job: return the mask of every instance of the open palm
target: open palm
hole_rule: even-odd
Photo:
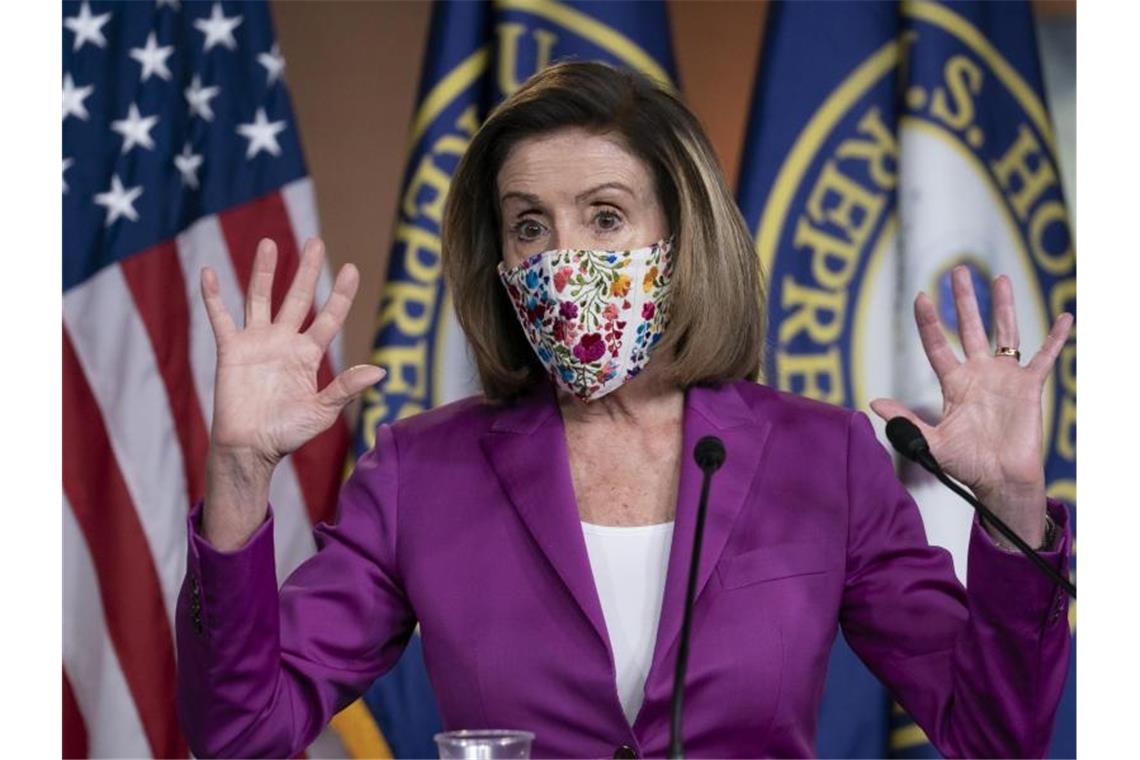
[[[915,300],[915,317],[924,350],[939,380],[943,396],[942,421],[930,426],[904,405],[892,399],[876,399],[870,405],[884,420],[901,415],[913,421],[925,435],[933,454],[945,471],[983,497],[995,497],[993,507],[1001,515],[1003,502],[1015,502],[1000,495],[1030,495],[1043,514],[1045,485],[1042,457],[1042,391],[1073,324],[1072,314],[1062,313],[1056,319],[1040,350],[1023,367],[1015,356],[996,356],[989,345],[968,270],[960,265],[952,272],[952,287],[964,359],[959,359],[950,345],[931,299],[923,292]],[[1019,340],[1012,285],[1004,274],[993,281],[993,297],[997,346],[1018,348]],[[1005,514],[1014,522],[1024,523],[1033,516]]]
[[[272,465],[331,426],[345,405],[363,390],[382,379],[382,369],[362,364],[344,371],[323,389],[317,386],[317,374],[321,358],[341,328],[357,290],[359,275],[350,263],[339,271],[329,298],[306,331],[299,331],[312,307],[316,285],[323,265],[324,246],[318,238],[305,243],[296,275],[275,318],[271,317],[271,296],[277,257],[276,245],[268,239],[259,242],[247,295],[244,329],[238,329],[222,301],[216,273],[207,267],[202,273],[202,294],[217,343],[217,364],[211,444],[220,449],[254,455]]]

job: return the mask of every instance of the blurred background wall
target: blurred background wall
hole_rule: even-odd
[[[272,7],[307,162],[315,184],[323,234],[334,270],[351,260],[362,272],[361,290],[344,330],[345,366],[368,361],[381,287],[385,278],[397,195],[406,157],[406,145],[432,6],[427,1],[274,0]],[[767,0],[668,0],[673,45],[684,97],[705,126],[720,159],[730,186],[734,189],[767,11]],[[1075,120],[1075,0],[1034,1],[1042,61],[1052,107],[1070,212],[1074,212]]]

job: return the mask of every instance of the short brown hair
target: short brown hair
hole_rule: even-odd
[[[748,377],[759,378],[764,337],[765,298],[754,244],[699,121],[679,99],[642,74],[600,63],[571,61],[554,64],[535,74],[492,112],[473,138],[454,174],[446,200],[442,233],[442,267],[460,324],[472,349],[485,395],[492,400],[510,399],[541,380],[546,373],[522,331],[497,274],[501,248],[497,174],[510,151],[521,139],[573,126],[616,136],[652,170],[676,250],[670,320],[655,351],[658,357],[671,355],[672,380],[680,387]]]

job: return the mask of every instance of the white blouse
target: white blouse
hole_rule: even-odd
[[[582,522],[583,532],[615,662],[618,695],[628,721],[632,725],[643,700],[645,682],[652,659],[663,597],[665,578],[674,526],[673,522],[631,527],[605,526]]]

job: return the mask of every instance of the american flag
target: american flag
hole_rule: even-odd
[[[204,461],[212,409],[215,344],[199,294],[199,270],[208,265],[217,272],[230,313],[240,316],[257,240],[271,236],[280,247],[274,310],[292,278],[302,243],[318,232],[315,204],[284,79],[284,66],[266,3],[63,2],[63,587],[63,678],[64,756],[188,757],[175,715],[174,606],[186,565],[185,519],[189,506],[203,495]],[[279,580],[315,551],[311,525],[332,518],[349,436],[343,421],[283,461],[271,484]],[[328,383],[341,359],[337,343],[321,366],[320,384]],[[322,304],[332,285],[325,270],[317,294]]]

